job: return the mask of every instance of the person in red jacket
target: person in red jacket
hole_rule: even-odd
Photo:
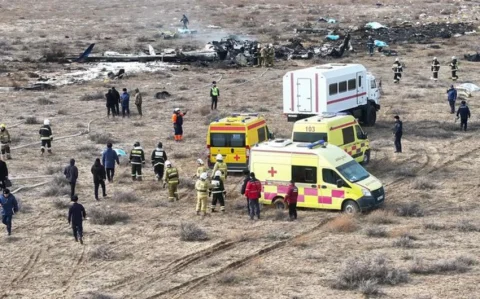
[[[298,219],[297,218],[297,213],[296,209],[297,203],[298,193],[298,189],[295,185],[294,181],[292,180],[291,180],[285,197],[285,201],[288,206],[289,210],[289,215],[290,221]]]
[[[255,175],[252,171],[250,174],[250,179],[246,185],[245,194],[248,200],[250,211],[249,216],[250,214],[250,219],[253,220],[255,215],[256,215],[259,220],[260,218],[260,212],[259,199],[261,196],[262,186],[260,181],[255,178]]]

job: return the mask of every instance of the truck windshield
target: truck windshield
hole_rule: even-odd
[[[359,164],[354,160],[351,161],[346,163],[338,167],[337,168],[337,169],[341,174],[344,177],[349,181],[353,183],[363,180],[369,177],[370,176],[368,172]]]
[[[210,145],[213,147],[245,147],[245,134],[243,133],[211,133],[210,136]]]
[[[326,133],[316,133],[298,132],[294,132],[293,135],[293,142],[303,142],[312,143],[321,140],[325,140],[323,141],[328,142]]]

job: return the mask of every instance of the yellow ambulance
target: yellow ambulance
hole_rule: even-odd
[[[385,197],[383,185],[379,180],[369,173],[349,155],[342,149],[334,145],[321,141],[309,144],[293,142],[289,140],[276,139],[256,145],[251,151],[250,164],[250,171],[254,172],[257,179],[261,181],[263,188],[262,196],[260,202],[267,205],[273,204],[278,208],[282,208],[284,204],[284,199],[290,180],[294,181],[299,191],[297,207],[335,210],[341,210],[347,213],[354,213],[371,209],[378,207],[384,203]]]
[[[305,142],[309,143],[321,140],[337,146],[343,149],[359,163],[366,164],[370,161],[370,143],[365,132],[362,129],[357,121],[353,116],[342,113],[325,113],[318,116],[314,116],[294,122],[292,137],[292,141],[297,142]]]
[[[236,113],[229,116],[212,122],[209,126],[207,136],[208,165],[211,167],[216,163],[216,156],[221,153],[227,166],[229,172],[239,172],[248,168],[248,164],[251,147],[256,144],[267,140],[273,136],[269,131],[264,117],[260,116],[256,113]]]

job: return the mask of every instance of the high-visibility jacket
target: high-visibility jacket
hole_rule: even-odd
[[[211,90],[210,94],[213,98],[214,97],[221,95],[219,94],[219,90],[218,87],[212,87]]]
[[[182,126],[183,124],[183,116],[186,114],[182,113],[174,113],[172,116],[172,123],[175,125]]]
[[[394,63],[392,67],[392,69],[394,72],[395,73],[399,73],[403,72],[403,68],[401,64],[399,63]]]
[[[222,174],[221,176],[222,180],[225,180],[227,177],[227,164],[224,162],[216,162],[213,169],[212,176],[214,176],[216,171],[219,170],[223,173]]]
[[[40,128],[39,132],[41,140],[52,140],[53,138],[53,134],[50,126],[48,125],[44,125]]]
[[[174,167],[170,167],[166,169],[165,174],[165,182],[168,183],[179,183],[179,175],[177,169]]]
[[[130,158],[129,159],[131,164],[140,164],[140,165],[145,163],[144,151],[143,150],[141,147],[134,147],[130,154]]]
[[[195,185],[195,189],[197,192],[197,196],[206,197],[208,196],[209,185],[208,181],[198,179],[200,180],[197,180]]]
[[[2,132],[0,129],[0,143],[9,143],[11,141],[10,136],[10,135],[7,129],[4,129]]]
[[[164,165],[164,163],[167,159],[167,156],[163,148],[155,148],[152,153],[151,155],[152,165],[155,166],[160,165]]]
[[[450,64],[451,70],[454,71],[458,71],[459,67],[458,69],[458,62],[455,60],[453,60]]]
[[[200,177],[201,174],[208,171],[208,168],[206,166],[202,165],[203,166],[199,166],[197,169],[196,174],[197,177]]]

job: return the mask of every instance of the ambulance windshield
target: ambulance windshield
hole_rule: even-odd
[[[344,177],[349,181],[353,183],[363,180],[369,177],[370,175],[363,167],[354,160],[351,161],[346,163],[338,167],[337,168],[337,169],[342,175]]]
[[[321,140],[325,140],[323,141],[328,142],[326,133],[319,133],[301,132],[294,132],[293,135],[293,141],[296,142],[301,142],[312,143]]]

